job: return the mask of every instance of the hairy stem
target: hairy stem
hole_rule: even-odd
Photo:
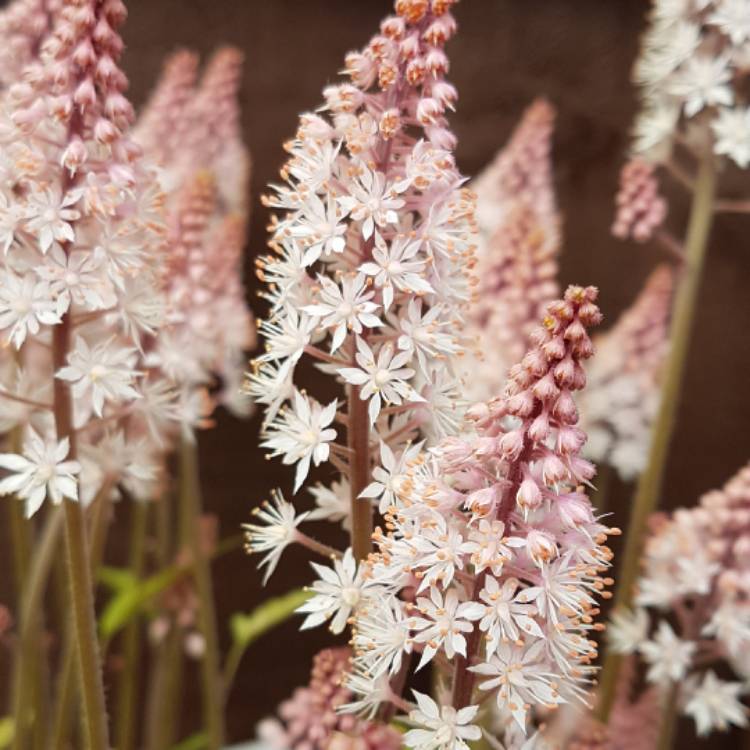
[[[685,260],[675,298],[670,329],[670,348],[662,382],[659,409],[653,430],[647,465],[639,480],[631,512],[615,601],[615,609],[630,607],[633,595],[633,588],[638,576],[640,556],[649,517],[657,507],[661,492],[668,453],[674,429],[696,305],[713,216],[713,202],[716,185],[716,176],[712,154],[703,157],[698,172],[685,244]],[[598,708],[598,718],[606,722],[614,697],[620,660],[616,654],[608,653],[603,668]]]
[[[655,750],[671,750],[675,740],[678,721],[677,699],[678,687],[672,682],[662,698],[658,738]]]
[[[115,736],[117,750],[131,750],[135,747],[137,690],[136,677],[137,679],[141,650],[141,623],[135,617],[127,626],[123,638],[123,649],[124,665],[119,679],[117,712]],[[142,576],[144,568],[148,506],[141,502],[134,502],[132,508],[132,517],[129,568],[130,572],[138,579]]]
[[[364,560],[372,550],[372,533],[373,529],[372,508],[370,501],[366,499],[360,499],[359,494],[370,484],[369,417],[367,407],[367,401],[360,398],[360,389],[356,386],[349,386],[348,403],[349,428],[347,432],[347,444],[351,453],[349,478],[350,482],[351,544],[354,556],[358,560]]]
[[[210,750],[220,750],[223,744],[224,734],[223,704],[221,680],[221,669],[210,559],[203,547],[200,524],[202,512],[198,469],[197,450],[195,443],[182,439],[180,454],[180,500],[184,538],[192,554],[194,579],[198,596],[198,626],[205,643],[205,652],[201,660],[201,672],[204,721]]]
[[[77,655],[77,662],[83,709],[83,721],[86,746],[93,750],[101,750],[109,747],[106,707],[96,628],[92,580],[88,556],[88,542],[82,509],[79,502],[66,499],[63,503],[65,526],[66,565],[68,572],[72,615]],[[76,446],[72,420],[72,402],[68,385],[57,377],[54,381],[54,413],[58,439],[69,438],[70,442],[69,460],[76,457]],[[70,321],[67,313],[59,325],[53,326],[53,365],[55,372],[66,364],[70,333]]]

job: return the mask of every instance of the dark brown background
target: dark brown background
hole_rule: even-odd
[[[609,236],[613,196],[636,101],[628,78],[648,5],[644,0],[464,0],[455,11],[461,30],[447,48],[452,61],[450,76],[461,96],[452,122],[459,137],[458,160],[464,174],[475,175],[503,143],[525,107],[539,93],[548,97],[560,112],[554,147],[555,179],[565,223],[562,281],[599,285],[603,309],[609,322],[631,301],[648,271],[660,257],[657,248],[622,243]],[[261,313],[251,259],[264,251],[266,213],[257,202],[258,195],[283,162],[282,140],[294,133],[298,113],[319,105],[323,85],[334,80],[348,50],[364,45],[393,4],[387,0],[130,0],[124,66],[131,79],[133,101],[140,106],[157,76],[164,56],[183,45],[207,54],[220,44],[233,44],[245,51],[247,62],[241,97],[246,141],[253,155],[253,222],[247,257],[247,283],[252,306]],[[750,326],[748,247],[746,241],[750,218],[722,216],[714,230],[676,434],[665,483],[665,503],[670,506],[693,503],[699,494],[724,482],[748,457]],[[216,429],[201,436],[202,475],[207,506],[220,517],[223,535],[234,534],[249,512],[277,484],[290,491],[290,473],[277,462],[267,462],[257,446],[258,418],[243,422],[221,414]],[[290,623],[259,641],[246,656],[230,701],[229,734],[234,740],[251,736],[255,723],[306,678],[311,653],[328,639],[324,630],[302,635]],[[254,561],[236,552],[215,565],[219,613],[225,644],[227,618],[234,611],[251,609],[268,594],[279,593],[309,580],[305,557],[289,552],[264,592]],[[190,679],[184,683],[185,732],[193,725],[198,681]],[[676,193],[669,219],[678,231],[685,217],[685,197]],[[623,523],[630,489],[617,486],[617,520]]]

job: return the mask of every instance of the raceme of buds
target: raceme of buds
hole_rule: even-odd
[[[634,69],[633,80],[642,87],[643,107],[634,128],[634,151],[652,162],[667,159],[675,141],[681,140],[698,149],[709,148],[717,155],[725,155],[741,168],[746,168],[750,162],[750,110],[742,79],[747,70],[750,35],[746,21],[747,7],[741,0],[679,2],[656,0],[652,9],[649,27],[643,38],[642,51]]]
[[[750,669],[748,658],[750,639],[749,571],[750,565],[750,466],[746,466],[721,489],[706,493],[695,507],[677,510],[669,517],[658,516],[653,519],[651,536],[646,545],[634,612],[617,612],[609,632],[611,648],[620,653],[637,653],[647,666],[646,680],[661,690],[673,685],[679,693],[677,702],[683,713],[692,717],[700,735],[726,730],[732,725],[747,726],[747,710],[740,700]],[[712,667],[728,664],[741,681],[731,681],[719,677]]]
[[[652,164],[640,159],[631,159],[622,169],[620,180],[620,189],[616,198],[617,210],[612,229],[613,235],[621,239],[631,237],[640,243],[649,240],[666,218],[667,204],[665,198],[660,195],[658,182]]]
[[[649,447],[652,424],[658,409],[660,377],[663,363],[668,350],[668,333],[675,272],[665,263],[652,272],[636,300],[621,316],[610,330],[595,338],[597,354],[588,369],[588,386],[580,400],[581,415],[589,437],[585,454],[597,463],[606,463],[616,468],[621,477],[626,480],[636,477],[644,468]]]

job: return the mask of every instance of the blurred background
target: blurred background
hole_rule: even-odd
[[[564,220],[564,248],[561,260],[561,282],[599,285],[601,305],[609,325],[634,298],[649,270],[663,257],[658,247],[619,242],[609,235],[619,171],[628,148],[628,132],[637,101],[628,78],[649,4],[644,0],[465,0],[455,9],[460,31],[447,49],[452,62],[449,78],[459,90],[457,113],[450,119],[459,138],[458,163],[463,173],[473,177],[504,143],[526,106],[538,95],[545,95],[559,111],[554,146],[555,183]],[[285,157],[281,143],[295,132],[299,113],[319,106],[323,86],[335,79],[347,51],[364,45],[393,5],[387,0],[128,0],[130,16],[123,33],[127,47],[123,62],[136,108],[144,102],[168,53],[185,46],[206,55],[224,43],[242,48],[247,58],[241,96],[245,139],[252,155],[252,224],[246,259],[246,289],[257,317],[265,313],[253,272],[253,258],[265,251],[267,214],[257,200],[268,182],[274,180]],[[747,217],[720,216],[714,229],[678,423],[665,484],[665,507],[692,504],[702,492],[722,484],[750,457],[750,321]],[[257,445],[259,415],[243,422],[221,413],[215,428],[199,437],[205,504],[219,519],[222,536],[235,535],[251,511],[277,485],[290,495],[292,472],[276,461],[267,461]],[[301,638],[293,621],[257,641],[242,663],[229,706],[229,734],[235,740],[252,736],[256,723],[308,678],[311,655],[333,640],[323,628]],[[255,562],[238,551],[221,558],[214,567],[219,619],[225,646],[228,641],[228,618],[233,612],[250,610],[268,595],[281,593],[310,580],[305,555],[288,551],[265,591]],[[189,675],[184,684],[183,735],[189,732],[198,713],[198,682]],[[618,524],[626,523],[631,487],[615,482],[609,498]],[[666,185],[673,227],[683,225],[685,196]],[[6,546],[0,529],[0,569],[7,571]],[[8,600],[8,575],[0,578],[0,602]],[[302,507],[311,500],[300,492]],[[325,471],[311,478],[327,479]]]

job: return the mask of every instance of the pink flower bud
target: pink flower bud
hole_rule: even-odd
[[[566,390],[562,390],[555,403],[552,410],[553,415],[561,422],[567,424],[575,424],[578,420],[578,411],[570,391]]]
[[[73,95],[73,101],[83,110],[92,107],[96,101],[96,90],[93,81],[89,78],[85,78],[77,87]]]
[[[532,560],[538,565],[542,565],[554,559],[558,554],[557,546],[553,537],[548,533],[534,529],[528,532],[526,539],[526,547]]]
[[[574,426],[561,426],[558,431],[557,442],[557,447],[559,452],[566,455],[576,453],[578,453],[586,442],[586,434],[580,429]]]
[[[550,452],[543,460],[542,465],[542,474],[545,484],[549,485],[553,485],[568,478],[569,474],[568,469],[558,456]]]
[[[537,381],[532,388],[533,395],[541,401],[546,402],[556,399],[561,390],[556,386],[552,373],[547,373],[544,377]]]
[[[516,502],[523,510],[534,510],[539,507],[542,503],[543,498],[541,490],[535,480],[530,477],[528,477],[521,482],[516,495]]]
[[[524,447],[524,438],[523,431],[519,429],[508,432],[500,439],[500,450],[504,458],[511,460],[516,460],[520,454]]]
[[[72,140],[63,153],[61,157],[61,165],[67,169],[74,175],[79,167],[87,161],[88,153],[85,145],[81,139],[77,137]]]
[[[435,99],[430,97],[425,97],[420,100],[417,106],[416,115],[417,119],[424,125],[429,125],[435,123],[443,114],[443,109],[439,102]]]
[[[431,143],[435,146],[442,149],[451,150],[455,149],[457,141],[455,136],[451,131],[446,128],[440,127],[425,127],[425,134]]]
[[[528,434],[531,439],[536,442],[544,442],[548,437],[550,433],[550,426],[548,412],[543,412],[535,418],[529,427]]]

